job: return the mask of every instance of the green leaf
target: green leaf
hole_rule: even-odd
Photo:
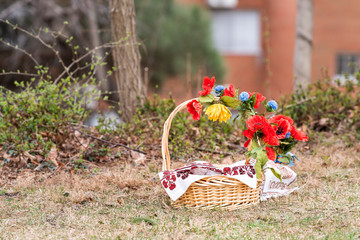
[[[238,87],[235,91],[235,95],[234,98],[237,99],[238,99],[239,91]]]
[[[282,177],[280,173],[275,170],[274,168],[270,168],[270,169],[275,176],[281,181],[282,181]]]
[[[241,101],[229,96],[223,96],[222,98],[221,96],[221,101],[224,102],[225,105],[227,106],[235,109],[236,108],[241,104]]]
[[[268,158],[266,152],[264,150],[260,150],[259,152],[258,150],[257,157],[257,161],[258,159],[261,163],[261,164],[262,169],[268,160]]]
[[[210,104],[212,103],[202,103],[203,108],[203,112],[206,112],[207,108],[212,105]]]
[[[255,105],[257,96],[257,94],[253,94],[249,99],[250,100],[246,101],[249,105],[249,108],[251,108]]]
[[[275,110],[270,107],[270,106],[266,104],[265,107],[267,112],[275,112]]]
[[[281,156],[283,157],[278,160],[282,163],[290,163],[290,159],[291,157],[287,155],[283,156]]]
[[[257,156],[258,152],[262,150],[262,148],[260,147],[252,147],[250,151],[249,150],[250,154],[254,155],[252,154],[255,154],[256,158]]]
[[[264,166],[268,160],[266,153],[264,150],[258,150],[257,153],[255,168],[257,178],[260,179],[261,179],[261,173]]]
[[[215,99],[215,97],[211,94],[209,94],[205,96],[200,96],[198,99],[200,103],[212,103]]]
[[[260,161],[257,160],[255,166],[254,166],[256,173],[256,175],[257,179],[261,179],[262,178],[262,174],[261,176],[262,169]]]

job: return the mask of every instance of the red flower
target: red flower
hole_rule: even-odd
[[[274,146],[275,146],[279,145],[279,141],[277,137],[276,133],[272,126],[269,124],[263,128],[262,131],[264,135],[263,137],[263,141],[269,145]]]
[[[274,116],[269,119],[269,123],[276,123],[280,120],[284,119],[288,121],[290,124],[291,126],[294,123],[292,119],[289,117],[282,115],[278,115]]]
[[[283,139],[285,138],[287,133],[289,132],[291,127],[290,123],[286,120],[285,119],[281,119],[274,123],[278,125],[273,125],[273,127],[276,133],[278,139]]]
[[[253,138],[254,134],[255,133],[249,130],[245,130],[244,132],[243,130],[243,135],[248,138],[251,139]]]
[[[261,130],[263,128],[267,125],[269,125],[266,120],[264,116],[255,115],[251,117],[246,121],[247,127],[250,131],[255,132],[258,130]]]
[[[276,154],[273,148],[266,146],[265,149],[267,151],[267,155],[268,159],[274,161],[276,157]]]
[[[254,107],[255,109],[259,107],[260,103],[266,99],[262,94],[255,92],[247,92],[249,93],[249,97],[250,99],[252,95],[256,94],[256,101],[254,105]]]
[[[246,149],[249,145],[251,141],[251,139],[250,139],[244,143],[244,146]]]
[[[291,136],[295,138],[296,140],[303,141],[308,141],[308,138],[305,133],[300,130],[297,130],[293,125],[291,128]]]
[[[214,85],[216,80],[215,79],[213,76],[210,80],[210,78],[206,76],[203,81],[203,86],[202,86],[204,90],[205,91],[199,91],[198,95],[204,96],[210,94],[212,89]]]
[[[189,113],[192,114],[193,119],[196,121],[198,121],[200,118],[202,107],[202,106],[197,100],[193,100],[187,104],[187,108]]]
[[[224,91],[223,97],[224,96],[234,97],[235,95],[235,90],[232,84],[231,83],[228,89],[227,87]]]

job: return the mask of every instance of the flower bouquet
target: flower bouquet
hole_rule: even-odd
[[[255,92],[244,92],[239,93],[239,89],[234,89],[233,84],[226,88],[221,85],[214,87],[215,83],[215,78],[205,77],[203,81],[203,90],[199,92],[199,98],[191,101],[187,104],[187,108],[194,120],[199,120],[203,109],[210,120],[224,122],[228,121],[231,117],[235,121],[239,122],[243,129],[243,135],[248,139],[243,146],[249,148],[246,154],[247,162],[251,159],[256,159],[255,168],[257,178],[261,179],[261,174],[264,167],[269,160],[273,161],[276,163],[286,164],[290,166],[294,166],[294,160],[298,158],[289,152],[295,146],[298,141],[307,141],[308,138],[304,132],[295,128],[294,122],[290,117],[282,115],[273,115],[279,105],[273,100],[266,102],[266,98],[262,94]],[[281,174],[272,163],[270,168],[274,175],[281,180]],[[262,114],[256,113],[261,103],[265,104],[266,113]],[[233,115],[230,109],[236,110],[237,113]]]
[[[220,85],[215,87],[215,78],[204,77],[203,90],[199,92],[200,97],[188,100],[178,105],[165,121],[161,147],[163,161],[162,170],[159,174],[160,181],[166,192],[172,200],[172,205],[177,208],[185,207],[206,209],[219,207],[229,210],[249,207],[258,204],[260,198],[268,198],[291,193],[294,190],[278,189],[274,191],[274,186],[286,186],[296,179],[296,175],[287,166],[274,163],[277,162],[291,166],[296,157],[289,152],[298,141],[306,141],[307,137],[304,133],[294,127],[292,119],[283,115],[272,115],[277,109],[277,103],[273,100],[265,102],[265,97],[255,92],[240,92],[231,85],[227,88]],[[171,169],[171,160],[168,145],[169,132],[171,127],[171,123],[176,114],[184,108],[188,109],[194,120],[199,120],[203,109],[210,120],[224,122],[231,119],[239,123],[243,128],[243,135],[249,139],[245,144],[248,149],[246,156],[246,161],[239,161],[229,166],[213,165],[207,162],[198,161],[177,169]],[[260,114],[256,112],[261,103],[265,104],[267,114]]]

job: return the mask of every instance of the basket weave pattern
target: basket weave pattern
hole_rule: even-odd
[[[257,188],[253,189],[240,181],[223,175],[217,175],[204,178],[193,183],[181,197],[175,201],[172,201],[172,205],[176,208],[186,207],[191,208],[201,208],[205,209],[212,208],[220,208],[230,210],[232,210],[249,207],[259,203],[259,194],[262,180],[257,179]],[[170,170],[170,156],[168,146],[168,138],[172,120],[178,112],[186,107],[188,103],[195,99],[192,99],[184,102],[175,108],[168,118],[164,125],[164,129],[162,139],[162,154],[163,160],[162,171]]]

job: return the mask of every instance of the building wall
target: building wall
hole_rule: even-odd
[[[262,43],[262,52],[259,56],[243,55],[223,55],[227,67],[228,73],[224,82],[229,84],[231,83],[243,90],[256,91],[260,91],[270,98],[278,99],[278,97],[292,92],[294,76],[293,74],[294,52],[296,32],[296,20],[297,0],[239,0],[236,9],[255,9],[261,13]],[[323,70],[326,69],[332,78],[336,73],[337,63],[337,54],[342,53],[358,54],[360,60],[360,30],[360,0],[348,0],[344,1],[332,0],[314,0],[314,18],[312,60],[312,82],[321,78]],[[210,10],[206,0],[177,0],[186,3],[193,3],[201,5]]]
[[[257,57],[241,56],[224,56],[228,65],[228,69],[229,73],[226,82],[234,83],[235,86],[241,86],[244,90],[257,91],[261,92],[270,98],[276,99],[280,96],[292,92],[293,88],[293,64],[295,40],[296,12],[296,0],[267,0],[258,2],[247,1],[239,1],[238,8],[244,9],[252,7],[260,11],[262,19],[262,55]],[[241,77],[240,81],[234,81],[233,75]],[[255,5],[250,6],[251,2]]]
[[[236,87],[240,87],[240,91],[253,91],[264,92],[266,80],[265,71],[266,66],[265,62],[264,43],[263,32],[265,31],[263,21],[264,18],[268,13],[266,1],[258,0],[245,0],[243,1],[238,1],[236,9],[247,10],[255,10],[260,13],[261,37],[260,35],[261,42],[261,46],[262,50],[260,55],[241,55],[231,54],[223,55],[227,69],[227,74],[224,82],[228,84],[232,84]]]
[[[266,90],[266,95],[276,99],[280,96],[293,92],[293,85],[294,77],[293,70],[294,54],[296,31],[296,0],[267,0],[270,26],[270,44],[271,52],[269,57],[270,61],[270,68],[271,74],[267,83]]]
[[[336,73],[336,55],[339,53],[351,53],[360,54],[360,30],[360,0],[354,0],[338,1],[336,0],[314,0],[314,18],[313,41],[312,66],[312,80],[318,80],[322,77],[321,69],[327,69],[330,76],[333,77]]]
[[[223,54],[227,69],[227,74],[224,80],[224,84],[232,84],[241,90],[256,91],[262,92],[271,98],[277,98],[281,95],[292,92],[293,86],[293,64],[295,37],[296,9],[296,0],[239,0],[235,9],[248,10],[256,10],[260,13],[261,19],[261,41],[262,51],[260,55],[247,55]],[[206,0],[177,0],[185,4],[198,4],[211,11]],[[265,31],[270,34],[265,36]]]

